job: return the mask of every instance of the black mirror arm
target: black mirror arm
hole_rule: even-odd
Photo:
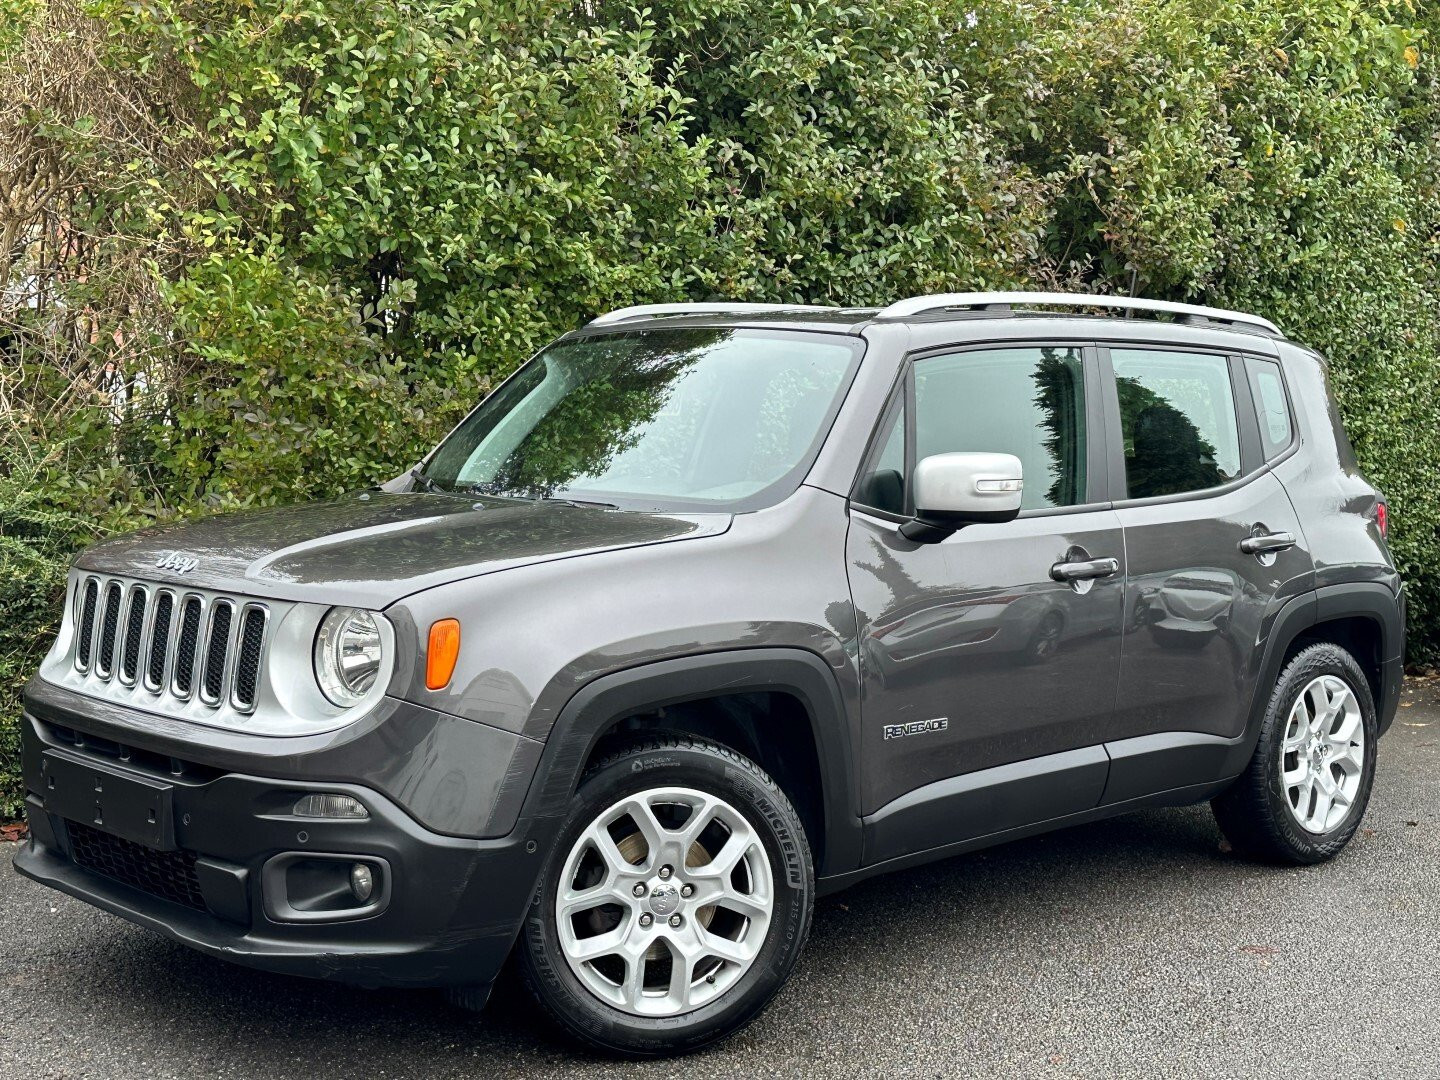
[[[969,523],[964,521],[929,518],[918,515],[900,526],[899,531],[901,536],[916,543],[929,544],[942,541]]]
[[[919,512],[910,520],[901,525],[899,531],[905,538],[918,543],[938,543],[968,525],[982,523],[998,524],[1014,520],[1019,514],[1019,509],[939,515]]]

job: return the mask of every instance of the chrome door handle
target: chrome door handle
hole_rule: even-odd
[[[1251,555],[1261,555],[1275,553],[1286,550],[1296,545],[1297,541],[1294,535],[1286,532],[1277,532],[1248,537],[1240,541],[1239,547],[1242,552]]]
[[[1089,580],[1112,576],[1119,571],[1119,560],[1112,557],[1087,560],[1055,563],[1050,570],[1050,577],[1057,582],[1068,582]]]

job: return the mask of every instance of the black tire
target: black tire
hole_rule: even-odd
[[[729,749],[682,735],[651,738],[605,758],[586,775],[548,858],[523,928],[518,958],[521,977],[556,1024],[590,1047],[634,1057],[655,1057],[688,1053],[733,1033],[758,1015],[788,978],[809,935],[815,890],[811,853],[800,818],[778,785],[755,763]],[[628,796],[664,786],[683,786],[722,798],[740,812],[759,837],[773,877],[774,906],[760,953],[732,986],[694,1010],[673,1016],[645,1017],[623,1011],[588,989],[572,970],[559,941],[555,913],[558,881],[570,852],[584,830],[609,807]]]
[[[1262,723],[1257,745],[1250,764],[1230,788],[1212,800],[1212,809],[1220,828],[1236,852],[1258,860],[1301,865],[1318,863],[1334,857],[1354,835],[1368,803],[1375,773],[1377,730],[1376,712],[1369,684],[1360,666],[1346,650],[1332,643],[1319,643],[1303,649],[1288,662],[1277,681]],[[1314,833],[1302,827],[1291,810],[1279,774],[1286,727],[1297,698],[1312,681],[1327,674],[1345,681],[1360,705],[1364,737],[1364,755],[1358,789],[1345,817],[1324,833]]]

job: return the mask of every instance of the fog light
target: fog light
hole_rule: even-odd
[[[368,811],[359,801],[347,795],[335,794],[309,794],[300,799],[296,804],[292,812],[294,816],[313,818],[324,818],[357,820],[369,818]]]
[[[350,882],[351,890],[357,901],[363,904],[369,901],[374,891],[374,878],[370,867],[363,863],[354,863],[350,872]]]

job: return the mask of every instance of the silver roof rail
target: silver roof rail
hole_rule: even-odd
[[[1085,308],[1103,307],[1134,311],[1155,312],[1255,328],[1282,339],[1285,335],[1275,324],[1261,317],[1243,312],[1195,305],[1122,296],[1017,291],[1013,292],[933,294],[913,297],[893,303],[878,312],[876,318],[907,318],[929,311],[949,309],[981,309],[993,307],[1034,305]]]
[[[698,314],[727,314],[768,313],[788,311],[833,311],[837,308],[816,305],[730,302],[711,302],[707,303],[668,303],[637,305],[615,310],[599,316],[590,322],[591,326],[612,324],[632,319],[673,315]]]

